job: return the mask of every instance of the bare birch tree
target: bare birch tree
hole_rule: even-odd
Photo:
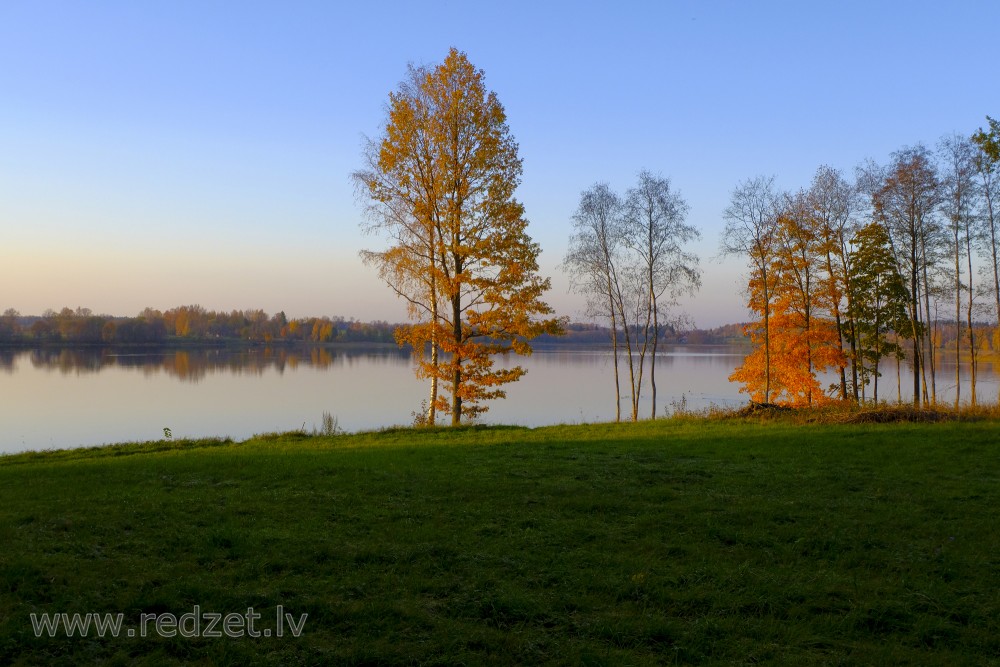
[[[644,273],[642,282],[646,292],[646,301],[643,308],[646,314],[645,326],[641,332],[644,348],[651,341],[650,371],[649,378],[652,404],[651,419],[656,417],[657,389],[655,371],[658,342],[663,333],[663,320],[682,294],[693,294],[700,286],[699,257],[685,250],[685,245],[699,238],[700,234],[696,228],[684,223],[689,207],[679,193],[672,189],[668,178],[656,176],[645,170],[640,172],[638,185],[628,191],[625,206],[624,240],[635,254]],[[639,387],[635,386],[634,393],[638,398]]]
[[[620,356],[624,357],[630,393],[630,417],[637,421],[648,357],[652,405],[651,417],[655,419],[657,395],[655,379],[655,364],[658,345],[674,307],[682,294],[691,294],[701,285],[697,256],[685,249],[685,245],[699,237],[698,230],[684,222],[689,207],[679,193],[671,189],[670,180],[642,170],[637,186],[629,190],[624,201],[605,184],[597,184],[583,193],[574,220],[574,230],[563,266],[571,278],[573,289],[588,296],[588,313],[609,321],[613,348],[616,404],[616,420],[620,420],[621,380]]]
[[[619,346],[620,326],[619,305],[622,299],[622,289],[620,272],[621,219],[622,201],[605,183],[598,183],[582,193],[579,206],[573,217],[574,232],[570,239],[569,248],[562,267],[570,276],[572,290],[587,296],[588,315],[607,320],[610,326],[615,392],[616,423],[621,419],[621,392],[619,374]]]
[[[939,153],[943,167],[942,190],[942,202],[950,234],[950,249],[954,264],[954,286],[956,335],[955,348],[956,377],[955,408],[959,408],[961,397],[962,298],[964,288],[966,295],[966,332],[970,362],[970,401],[972,406],[976,406],[977,350],[973,317],[973,308],[975,300],[972,259],[975,178],[974,147],[969,138],[957,135],[943,137],[939,144]],[[964,269],[967,283],[961,282]]]

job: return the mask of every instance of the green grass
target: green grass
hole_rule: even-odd
[[[696,664],[1000,664],[1000,538],[995,511],[1000,504],[1000,423],[995,421],[904,424],[808,424],[680,419],[626,425],[408,430],[334,437],[266,436],[241,443],[218,441],[162,443],[0,457],[0,665],[549,664],[611,665]],[[299,638],[159,638],[36,637],[28,616],[34,612],[124,613],[124,627],[136,627],[141,613],[188,613],[197,604],[203,612],[260,612],[257,628],[271,628],[276,607],[308,618]]]

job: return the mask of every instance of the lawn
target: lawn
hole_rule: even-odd
[[[737,420],[674,419],[634,424],[392,431],[327,437],[269,435],[242,442],[165,442],[0,457],[0,665],[548,664],[615,665],[674,664],[1000,664],[1000,529],[1000,421],[899,424],[800,424]],[[123,614],[119,637],[35,633],[31,615],[47,614]],[[244,615],[230,624],[233,636],[203,636],[211,615]],[[169,618],[199,619],[201,636],[183,636]],[[245,615],[252,607],[259,637],[251,637]],[[279,605],[283,614],[284,636],[276,637]]]

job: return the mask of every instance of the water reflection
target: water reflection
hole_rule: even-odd
[[[247,349],[172,350],[48,349],[0,350],[0,452],[75,446],[161,438],[165,426],[177,437],[229,436],[241,440],[258,433],[314,427],[324,411],[335,415],[343,429],[354,431],[409,424],[428,392],[427,382],[416,379],[408,352],[394,347],[318,348],[263,347]],[[614,420],[613,356],[606,350],[548,348],[526,358],[514,356],[499,360],[501,366],[522,365],[528,372],[522,380],[507,387],[507,399],[492,402],[482,421],[529,426]],[[713,346],[670,346],[657,355],[657,415],[669,414],[679,408],[694,410],[711,406],[738,407],[748,400],[727,378],[743,359],[746,348]],[[996,401],[998,363],[980,364],[978,399]],[[938,368],[938,401],[953,401],[955,385],[954,361]],[[884,366],[879,397],[893,401],[897,396],[895,364]],[[621,362],[622,414],[627,416],[629,403],[627,369]],[[910,371],[904,364],[900,374],[903,400],[909,399]],[[644,385],[639,415],[646,417],[652,412],[648,388]],[[962,400],[970,398],[967,374],[963,366]]]
[[[331,349],[315,347],[305,348],[266,348],[228,349],[167,350],[160,351],[126,352],[100,348],[9,350],[0,352],[0,368],[8,374],[13,374],[21,358],[26,359],[32,368],[44,371],[56,371],[64,375],[79,375],[117,369],[138,370],[148,377],[162,373],[187,382],[197,383],[211,373],[258,376],[271,369],[282,375],[286,369],[294,370],[302,366],[325,370],[340,366],[361,363],[388,363],[397,364],[409,360],[409,354],[405,351],[390,347],[368,347]]]

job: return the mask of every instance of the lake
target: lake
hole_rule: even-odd
[[[428,392],[428,384],[415,378],[409,354],[395,349],[253,349],[241,350],[173,350],[134,352],[99,349],[0,350],[0,453],[162,439],[168,427],[175,438],[226,436],[239,440],[261,433],[321,427],[324,411],[335,416],[340,427],[348,432],[409,424]],[[556,349],[540,350],[529,358],[509,357],[503,364],[523,364],[529,372],[521,381],[507,386],[508,399],[493,402],[481,422],[533,426],[614,420],[614,395],[611,354],[604,350]],[[746,353],[746,347],[668,346],[657,358],[658,414],[668,414],[683,401],[690,410],[715,405],[730,407],[746,404],[746,397],[727,378]],[[982,363],[978,390],[987,401],[997,400],[997,369]],[[939,400],[954,399],[954,365],[944,364],[938,375]],[[879,395],[894,401],[896,393],[895,364],[883,369]],[[627,418],[629,401],[623,374],[622,415]],[[647,388],[641,416],[650,414]],[[903,391],[906,398],[907,374],[904,367]],[[968,386],[963,386],[963,398],[968,399]]]

